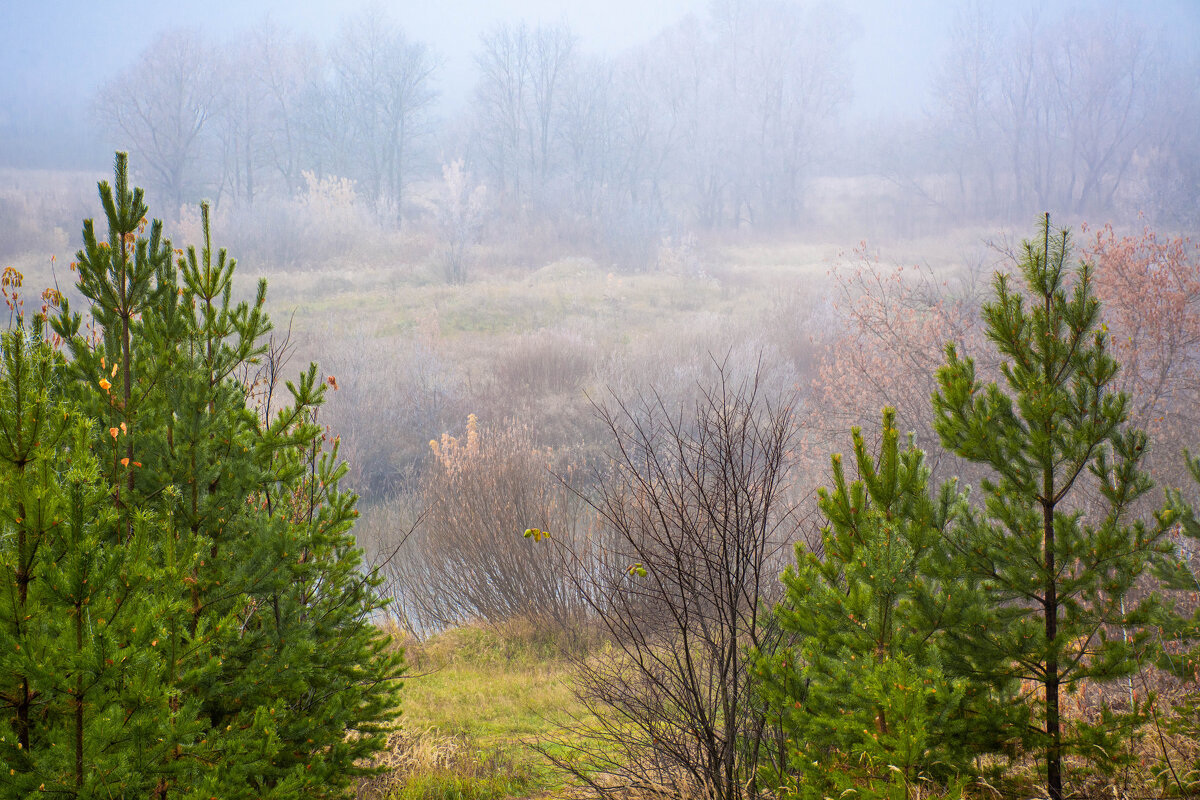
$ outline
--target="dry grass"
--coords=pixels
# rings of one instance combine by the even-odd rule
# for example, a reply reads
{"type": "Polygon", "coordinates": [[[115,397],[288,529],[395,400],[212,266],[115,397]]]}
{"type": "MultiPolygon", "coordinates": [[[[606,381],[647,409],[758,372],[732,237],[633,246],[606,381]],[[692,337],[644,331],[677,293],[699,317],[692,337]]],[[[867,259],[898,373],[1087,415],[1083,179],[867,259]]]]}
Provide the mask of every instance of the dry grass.
{"type": "Polygon", "coordinates": [[[522,797],[537,789],[537,773],[524,764],[514,761],[502,751],[483,750],[462,738],[442,735],[432,731],[414,732],[400,729],[389,736],[387,747],[376,762],[387,771],[375,777],[361,781],[356,788],[356,799],[363,800],[498,800],[514,797],[522,797]]]}
{"type": "Polygon", "coordinates": [[[503,798],[566,797],[574,791],[527,744],[557,730],[567,717],[581,711],[572,693],[561,641],[533,622],[515,622],[503,627],[467,626],[447,631],[422,643],[409,639],[405,651],[412,676],[406,683],[400,729],[392,734],[378,762],[388,770],[383,775],[359,783],[359,800],[498,800],[503,798]]]}

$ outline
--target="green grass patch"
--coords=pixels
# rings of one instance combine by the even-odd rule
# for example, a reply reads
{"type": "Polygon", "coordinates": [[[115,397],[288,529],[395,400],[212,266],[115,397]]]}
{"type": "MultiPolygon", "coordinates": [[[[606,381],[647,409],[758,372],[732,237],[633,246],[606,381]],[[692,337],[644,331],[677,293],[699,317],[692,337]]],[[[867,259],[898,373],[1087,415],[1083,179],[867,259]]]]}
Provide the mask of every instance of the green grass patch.
{"type": "Polygon", "coordinates": [[[569,663],[556,639],[530,624],[515,624],[503,631],[477,626],[454,629],[423,643],[408,643],[406,658],[411,676],[405,684],[401,730],[393,736],[382,762],[390,768],[390,774],[373,782],[368,796],[377,800],[502,800],[546,795],[564,788],[564,777],[528,744],[556,736],[572,714],[584,713],[570,690],[569,663]]]}
{"type": "Polygon", "coordinates": [[[406,684],[405,724],[414,729],[430,729],[452,736],[460,736],[485,746],[503,748],[519,740],[550,734],[566,719],[565,713],[576,707],[570,688],[567,661],[536,644],[506,641],[493,632],[477,628],[455,630],[421,648],[410,648],[409,659],[413,673],[420,675],[406,684]]]}

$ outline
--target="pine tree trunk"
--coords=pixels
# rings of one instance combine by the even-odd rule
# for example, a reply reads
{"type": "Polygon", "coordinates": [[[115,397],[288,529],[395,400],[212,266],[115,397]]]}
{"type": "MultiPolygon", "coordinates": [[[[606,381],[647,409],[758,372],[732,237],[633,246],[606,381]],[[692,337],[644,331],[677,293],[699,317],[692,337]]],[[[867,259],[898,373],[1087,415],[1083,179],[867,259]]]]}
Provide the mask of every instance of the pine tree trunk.
{"type": "MultiPolygon", "coordinates": [[[[1061,743],[1059,696],[1060,675],[1056,646],[1058,605],[1056,580],[1055,535],[1053,519],[1053,506],[1047,501],[1043,503],[1044,555],[1046,578],[1044,603],[1045,635],[1047,650],[1045,669],[1045,698],[1046,732],[1050,740],[1047,747],[1047,789],[1051,800],[1062,800],[1061,743]]],[[[1048,488],[1052,489],[1051,479],[1048,473],[1046,483],[1048,488]]]]}
{"type": "MultiPolygon", "coordinates": [[[[132,425],[132,419],[130,415],[130,407],[132,395],[131,378],[131,350],[130,321],[131,311],[128,304],[128,287],[127,272],[128,268],[125,242],[123,234],[120,238],[121,258],[121,270],[119,292],[122,328],[121,332],[123,399],[122,416],[126,426],[126,456],[131,464],[134,456],[132,438],[128,435],[132,425]]],[[[133,468],[128,468],[126,479],[127,498],[125,502],[126,506],[133,502],[134,478],[133,468]]],[[[128,536],[132,539],[132,517],[127,513],[128,525],[128,536]]]]}
{"type": "MultiPolygon", "coordinates": [[[[84,777],[84,691],[82,671],[77,671],[74,692],[74,713],[75,783],[77,791],[82,789],[84,777]]],[[[77,653],[82,653],[84,644],[84,636],[82,614],[82,601],[77,599],[75,606],[75,621],[76,647],[77,653]]]]}
{"type": "MultiPolygon", "coordinates": [[[[29,545],[24,521],[28,519],[27,512],[23,503],[18,503],[18,509],[22,522],[18,529],[18,568],[17,575],[19,616],[17,630],[19,637],[25,619],[29,584],[32,580],[33,556],[27,552],[29,545]]],[[[30,724],[31,694],[28,676],[22,675],[16,710],[18,743],[25,753],[30,753],[30,724]]],[[[17,465],[20,472],[24,471],[24,461],[17,465]]]]}
{"type": "MultiPolygon", "coordinates": [[[[1054,468],[1052,459],[1043,468],[1043,518],[1045,585],[1043,594],[1046,652],[1045,675],[1045,701],[1046,731],[1049,741],[1047,748],[1047,789],[1051,800],[1062,800],[1061,747],[1059,692],[1060,679],[1056,639],[1058,610],[1055,533],[1053,516],[1055,501],[1054,468]]],[[[1044,217],[1044,266],[1049,269],[1049,212],[1044,217]]],[[[1050,362],[1046,361],[1046,391],[1050,391],[1052,378],[1050,362]]],[[[1047,325],[1051,319],[1051,299],[1047,294],[1045,306],[1047,325]]],[[[1046,433],[1048,441],[1051,433],[1048,422],[1046,433]]]]}

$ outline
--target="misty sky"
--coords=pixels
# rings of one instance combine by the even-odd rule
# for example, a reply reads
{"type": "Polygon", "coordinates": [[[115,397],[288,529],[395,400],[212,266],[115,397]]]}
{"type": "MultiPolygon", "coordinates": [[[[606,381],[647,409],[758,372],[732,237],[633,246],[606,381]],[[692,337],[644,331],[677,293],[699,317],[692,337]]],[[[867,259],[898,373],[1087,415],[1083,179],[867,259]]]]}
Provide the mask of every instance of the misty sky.
{"type": "MultiPolygon", "coordinates": [[[[94,151],[74,158],[71,166],[86,166],[97,155],[105,166],[108,157],[88,133],[90,100],[103,82],[130,64],[160,30],[182,26],[200,27],[217,41],[266,17],[319,41],[328,41],[342,19],[368,3],[330,0],[189,0],[134,4],[95,0],[0,0],[0,30],[7,45],[0,49],[0,131],[15,131],[25,153],[0,153],[0,165],[57,166],[66,152],[90,142],[94,151]]],[[[439,81],[443,113],[454,113],[468,98],[474,76],[472,58],[481,32],[500,20],[567,22],[579,36],[584,51],[613,53],[643,42],[688,13],[703,14],[708,0],[392,0],[378,3],[403,25],[410,37],[427,43],[444,59],[439,81]]],[[[865,117],[907,111],[917,113],[926,101],[930,76],[943,52],[954,11],[968,0],[843,0],[842,4],[860,21],[850,60],[854,76],[854,99],[848,114],[865,117]]],[[[1200,0],[1157,0],[1136,5],[1164,18],[1163,29],[1185,41],[1200,41],[1200,0]]],[[[997,3],[1007,13],[1026,13],[1036,5],[1032,0],[997,3]]],[[[1095,4],[1075,3],[1083,14],[1095,9],[1095,4]]]]}

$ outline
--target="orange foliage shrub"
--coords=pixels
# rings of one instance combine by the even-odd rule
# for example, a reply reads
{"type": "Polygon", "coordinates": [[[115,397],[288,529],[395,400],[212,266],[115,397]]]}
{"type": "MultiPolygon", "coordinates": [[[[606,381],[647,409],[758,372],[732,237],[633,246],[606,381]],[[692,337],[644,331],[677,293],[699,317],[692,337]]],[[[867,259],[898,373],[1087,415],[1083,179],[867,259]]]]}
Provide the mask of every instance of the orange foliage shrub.
{"type": "Polygon", "coordinates": [[[836,270],[836,320],[824,337],[823,347],[812,390],[813,401],[805,443],[809,459],[820,465],[855,424],[870,432],[877,423],[881,407],[895,407],[899,429],[916,434],[917,444],[926,450],[936,477],[949,463],[957,463],[951,455],[942,452],[932,428],[931,397],[936,387],[936,372],[943,363],[945,342],[956,341],[962,352],[982,359],[976,363],[981,380],[994,379],[997,365],[988,360],[991,349],[985,346],[978,312],[986,286],[971,280],[942,280],[928,268],[885,265],[862,243],[853,251],[850,264],[836,270]]]}
{"type": "Polygon", "coordinates": [[[1186,238],[1161,236],[1147,226],[1139,235],[1118,236],[1110,224],[1089,232],[1085,255],[1095,263],[1096,289],[1111,338],[1114,355],[1120,364],[1119,386],[1132,397],[1131,422],[1149,432],[1152,444],[1149,465],[1157,482],[1180,486],[1188,480],[1181,456],[1183,446],[1200,447],[1200,411],[1196,410],[1200,394],[1200,247],[1186,238]]]}

